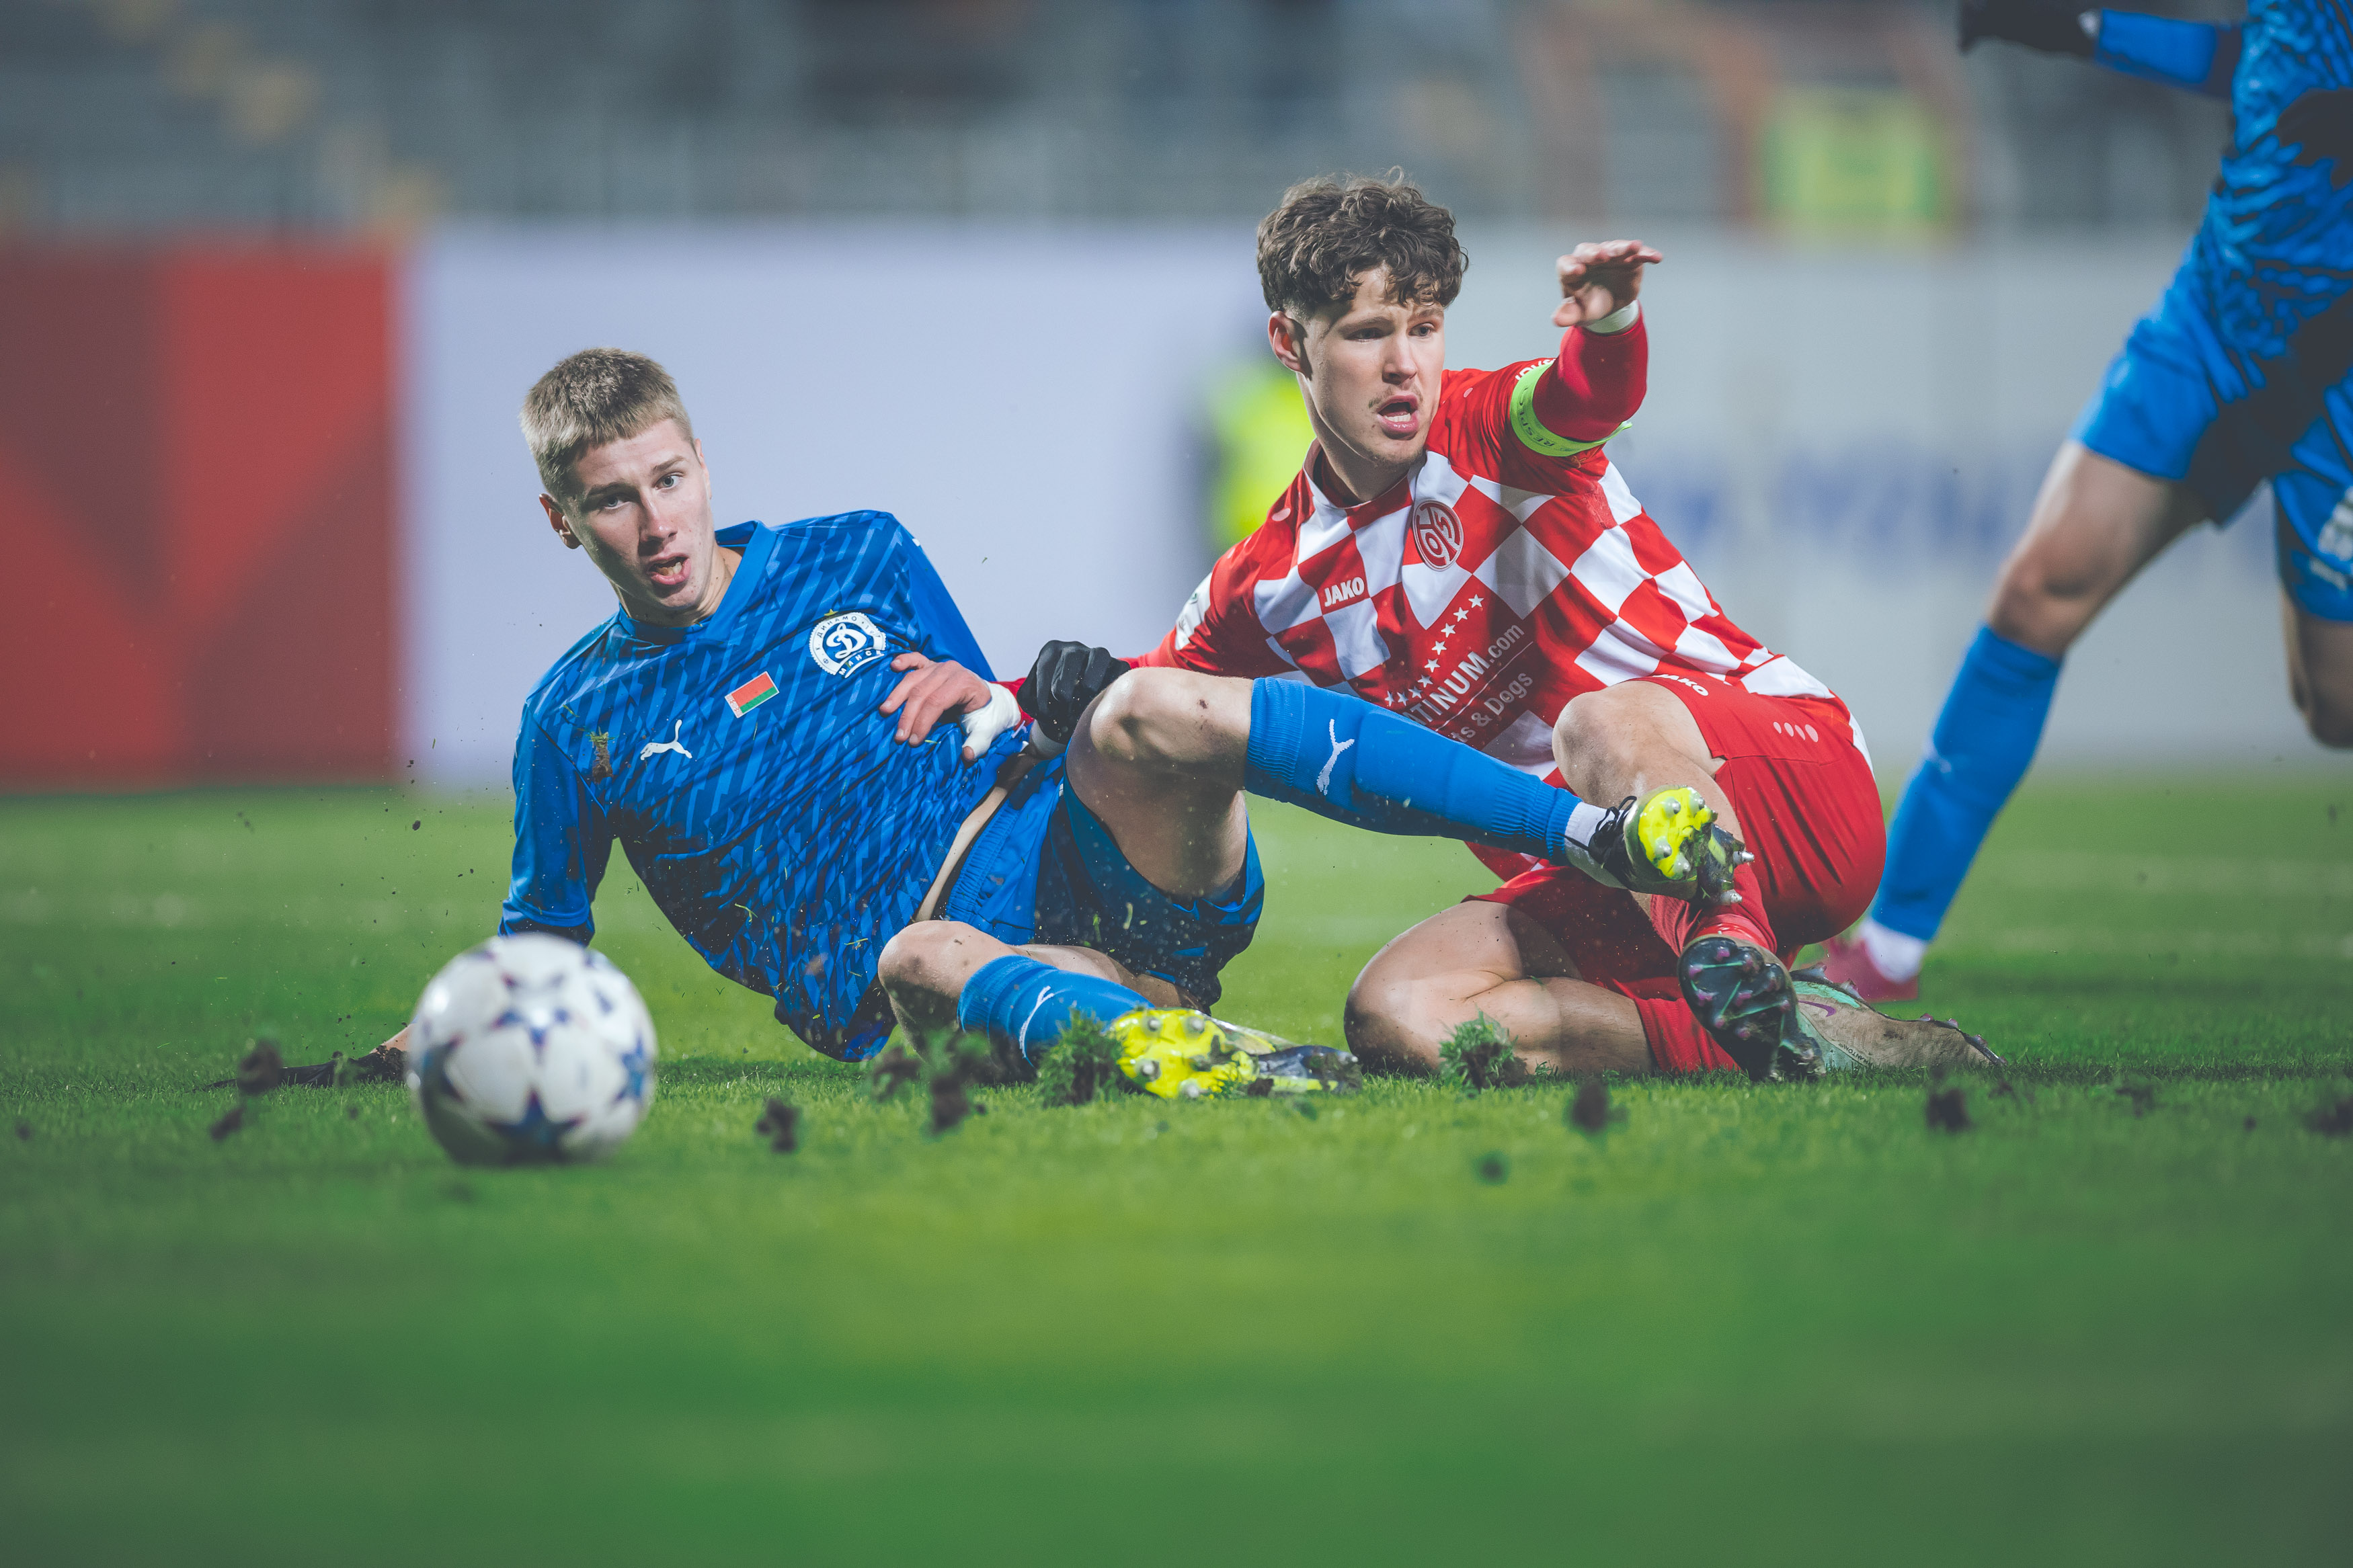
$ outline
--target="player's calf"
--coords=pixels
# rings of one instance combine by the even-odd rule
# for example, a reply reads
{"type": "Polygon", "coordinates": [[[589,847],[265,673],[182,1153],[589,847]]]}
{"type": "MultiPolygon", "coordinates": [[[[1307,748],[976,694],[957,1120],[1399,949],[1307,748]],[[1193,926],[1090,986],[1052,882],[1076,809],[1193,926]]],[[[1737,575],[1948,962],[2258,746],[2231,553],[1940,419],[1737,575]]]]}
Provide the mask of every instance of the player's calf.
{"type": "MultiPolygon", "coordinates": [[[[1034,945],[1018,949],[958,921],[935,919],[905,927],[886,943],[876,970],[900,1025],[911,1030],[936,1032],[959,1027],[987,1030],[991,1021],[984,1016],[976,1022],[963,1016],[973,979],[998,959],[1021,958],[1036,962],[1039,970],[1066,979],[1055,981],[1071,996],[1136,995],[1147,1005],[1181,1005],[1184,1000],[1175,986],[1155,977],[1134,975],[1108,955],[1083,948],[1034,945]]],[[[1024,1052],[1034,1067],[1034,1054],[1024,1052]]]]}

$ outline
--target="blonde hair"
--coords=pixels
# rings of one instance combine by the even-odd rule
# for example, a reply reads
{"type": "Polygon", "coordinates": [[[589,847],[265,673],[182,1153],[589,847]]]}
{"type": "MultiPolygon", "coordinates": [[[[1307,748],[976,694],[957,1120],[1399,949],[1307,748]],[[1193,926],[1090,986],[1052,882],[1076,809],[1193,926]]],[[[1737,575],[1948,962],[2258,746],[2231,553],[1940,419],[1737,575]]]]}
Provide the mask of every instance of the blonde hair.
{"type": "Polygon", "coordinates": [[[666,419],[675,420],[691,441],[694,434],[673,379],[657,361],[635,352],[602,347],[582,350],[562,360],[532,385],[521,410],[522,429],[546,491],[560,500],[577,499],[574,465],[584,452],[637,436],[666,419]]]}

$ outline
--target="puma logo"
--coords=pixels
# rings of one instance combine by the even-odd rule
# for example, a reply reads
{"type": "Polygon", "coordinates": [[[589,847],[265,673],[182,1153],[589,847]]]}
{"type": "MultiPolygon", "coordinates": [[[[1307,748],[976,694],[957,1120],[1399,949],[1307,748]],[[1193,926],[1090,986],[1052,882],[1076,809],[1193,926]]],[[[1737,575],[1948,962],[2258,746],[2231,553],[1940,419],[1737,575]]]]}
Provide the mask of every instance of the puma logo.
{"type": "Polygon", "coordinates": [[[1344,742],[1336,736],[1336,721],[1326,721],[1333,749],[1331,753],[1316,778],[1317,794],[1329,797],[1329,786],[1334,770],[1343,752],[1356,743],[1353,739],[1344,742]]]}
{"type": "Polygon", "coordinates": [[[685,748],[680,737],[682,731],[682,721],[679,721],[674,728],[673,740],[668,742],[648,742],[639,752],[638,760],[643,761],[659,752],[673,752],[691,761],[693,754],[685,748]]]}
{"type": "Polygon", "coordinates": [[[1038,998],[1015,1032],[1016,1043],[1026,1058],[1028,1054],[1028,1033],[1031,1024],[1047,1002],[1058,994],[1050,986],[1042,989],[1038,998]]]}

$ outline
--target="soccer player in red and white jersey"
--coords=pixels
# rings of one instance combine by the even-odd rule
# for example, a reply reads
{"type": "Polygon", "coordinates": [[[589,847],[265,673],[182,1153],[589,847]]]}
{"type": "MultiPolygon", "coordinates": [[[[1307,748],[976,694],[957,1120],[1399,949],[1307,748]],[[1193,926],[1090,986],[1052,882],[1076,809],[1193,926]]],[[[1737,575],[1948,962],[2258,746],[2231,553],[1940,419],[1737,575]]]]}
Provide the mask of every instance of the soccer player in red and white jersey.
{"type": "MultiPolygon", "coordinates": [[[[1230,676],[1289,676],[1355,693],[1600,803],[1630,798],[1706,813],[1754,856],[1726,855],[1705,898],[1672,896],[1693,868],[1670,864],[1645,892],[1473,845],[1506,882],[1398,936],[1368,964],[1348,999],[1347,1037],[1367,1060],[1432,1063],[1455,1028],[1482,1014],[1510,1031],[1526,1058],[1564,1071],[1742,1068],[1759,1078],[1808,1075],[1840,1064],[1989,1060],[1954,1027],[1885,1020],[1842,992],[1787,969],[1799,948],[1845,930],[1875,891],[1884,837],[1876,784],[1852,716],[1830,689],[1735,626],[1638,501],[1603,448],[1643,399],[1648,344],[1637,297],[1644,267],[1662,258],[1637,242],[1581,246],[1559,261],[1558,353],[1487,372],[1444,369],[1444,323],[1466,265],[1449,215],[1406,182],[1352,178],[1296,185],[1260,227],[1258,255],[1273,353],[1297,375],[1317,439],[1257,531],[1223,554],[1166,637],[1140,662],[1230,676]]],[[[1043,691],[1023,701],[1051,722],[1043,691]]]]}

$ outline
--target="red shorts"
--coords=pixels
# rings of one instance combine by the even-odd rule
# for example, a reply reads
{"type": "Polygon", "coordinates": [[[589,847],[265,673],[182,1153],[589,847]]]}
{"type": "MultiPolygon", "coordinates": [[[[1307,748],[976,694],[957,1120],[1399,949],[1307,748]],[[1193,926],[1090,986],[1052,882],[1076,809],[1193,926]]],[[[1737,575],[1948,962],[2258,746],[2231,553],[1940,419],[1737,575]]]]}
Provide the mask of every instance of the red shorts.
{"type": "MultiPolygon", "coordinates": [[[[1833,699],[1762,696],[1705,674],[1662,673],[1641,679],[1674,693],[1697,722],[1713,755],[1725,759],[1714,782],[1726,795],[1757,862],[1765,917],[1785,962],[1804,946],[1837,935],[1861,917],[1877,889],[1884,858],[1885,830],[1877,784],[1842,705],[1833,699]]],[[[1478,900],[1506,904],[1532,918],[1564,945],[1582,978],[1598,982],[1672,980],[1674,955],[1657,933],[1636,896],[1598,883],[1567,867],[1547,866],[1524,872],[1478,900]]]]}

